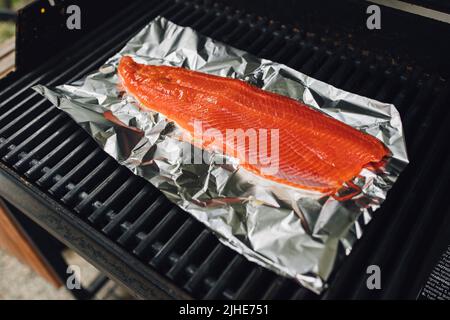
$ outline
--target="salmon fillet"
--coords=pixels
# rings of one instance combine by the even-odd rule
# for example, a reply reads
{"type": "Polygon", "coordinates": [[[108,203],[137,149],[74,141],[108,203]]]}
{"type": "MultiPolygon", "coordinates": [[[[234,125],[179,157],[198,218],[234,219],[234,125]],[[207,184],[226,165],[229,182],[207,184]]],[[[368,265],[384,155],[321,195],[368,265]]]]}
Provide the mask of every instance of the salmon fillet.
{"type": "Polygon", "coordinates": [[[201,123],[203,132],[214,132],[202,136],[201,141],[189,141],[203,149],[219,151],[229,156],[237,158],[242,167],[258,175],[276,182],[300,188],[331,194],[335,193],[346,183],[359,174],[364,167],[373,168],[380,164],[389,152],[382,142],[370,135],[364,133],[290,98],[265,91],[240,80],[210,75],[177,67],[144,65],[136,63],[129,55],[121,58],[118,69],[119,76],[126,91],[138,101],[142,108],[153,110],[164,115],[192,136],[196,132],[195,123],[201,123]],[[247,132],[243,140],[228,132],[247,132]],[[273,140],[271,133],[277,133],[277,139],[273,140]],[[257,146],[250,146],[256,142],[257,146]]]}

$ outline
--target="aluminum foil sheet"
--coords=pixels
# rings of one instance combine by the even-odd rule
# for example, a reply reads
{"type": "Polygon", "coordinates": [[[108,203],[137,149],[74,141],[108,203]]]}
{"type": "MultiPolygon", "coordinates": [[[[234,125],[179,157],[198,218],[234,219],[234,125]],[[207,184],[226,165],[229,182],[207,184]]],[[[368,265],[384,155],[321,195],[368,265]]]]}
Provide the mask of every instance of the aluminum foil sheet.
{"type": "Polygon", "coordinates": [[[145,178],[165,194],[170,200],[213,230],[221,242],[240,253],[248,259],[279,274],[297,279],[301,284],[317,293],[325,289],[330,275],[344,257],[349,254],[356,240],[362,236],[364,224],[370,221],[374,212],[386,198],[388,191],[408,162],[400,115],[394,106],[344,91],[307,76],[284,65],[260,58],[198,34],[192,29],[179,26],[159,16],[152,21],[127,43],[121,51],[109,59],[100,69],[73,83],[50,88],[38,84],[34,89],[46,97],[56,106],[67,113],[92,136],[104,150],[135,174],[145,178]],[[346,201],[337,201],[331,196],[281,185],[255,176],[240,168],[238,161],[232,159],[224,166],[217,160],[222,156],[211,152],[202,164],[189,164],[192,153],[184,152],[193,146],[178,139],[177,128],[160,114],[141,110],[134,99],[126,95],[121,88],[116,68],[120,59],[124,55],[132,56],[138,63],[178,66],[216,75],[242,79],[264,89],[299,100],[345,123],[380,139],[390,150],[392,154],[383,171],[376,173],[365,169],[352,181],[362,188],[362,192],[346,201]],[[114,117],[104,117],[108,113],[114,117]]]}

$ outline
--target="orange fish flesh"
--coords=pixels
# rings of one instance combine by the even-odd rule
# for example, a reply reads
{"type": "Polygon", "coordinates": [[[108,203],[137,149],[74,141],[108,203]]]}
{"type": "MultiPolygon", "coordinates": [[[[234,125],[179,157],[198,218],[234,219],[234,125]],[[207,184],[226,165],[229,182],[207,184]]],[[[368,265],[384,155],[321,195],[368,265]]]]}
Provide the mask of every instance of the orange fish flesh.
{"type": "Polygon", "coordinates": [[[200,121],[203,132],[218,132],[222,134],[223,139],[206,135],[194,144],[206,150],[218,150],[237,159],[242,167],[258,175],[276,182],[299,188],[333,194],[359,174],[363,168],[377,168],[390,153],[381,141],[370,135],[362,132],[291,98],[265,91],[240,80],[206,74],[178,67],[145,65],[137,63],[130,56],[123,56],[119,64],[118,72],[125,90],[137,100],[143,108],[161,113],[191,135],[196,132],[195,123],[200,121]],[[250,136],[240,140],[232,135],[230,139],[227,134],[231,130],[245,132],[261,132],[263,128],[277,133],[278,141],[258,139],[256,148],[250,146],[250,136]],[[266,158],[271,157],[271,167],[277,167],[276,173],[267,169],[267,161],[259,161],[259,149],[266,151],[266,158]],[[271,150],[277,150],[277,157],[272,157],[271,150]],[[279,149],[273,148],[275,142],[279,149]]]}

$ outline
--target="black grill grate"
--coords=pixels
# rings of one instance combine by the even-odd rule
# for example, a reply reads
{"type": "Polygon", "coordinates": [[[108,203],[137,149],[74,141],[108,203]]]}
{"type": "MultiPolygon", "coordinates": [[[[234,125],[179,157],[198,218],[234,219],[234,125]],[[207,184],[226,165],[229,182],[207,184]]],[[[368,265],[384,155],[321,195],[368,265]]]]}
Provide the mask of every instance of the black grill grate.
{"type": "Polygon", "coordinates": [[[0,160],[70,209],[83,221],[91,225],[108,239],[120,245],[142,262],[164,275],[195,298],[237,299],[242,298],[293,299],[312,299],[317,297],[290,280],[278,276],[248,261],[223,245],[197,221],[175,207],[148,183],[123,168],[97,147],[94,141],[68,117],[30,89],[35,84],[55,85],[75,80],[98,67],[145,24],[157,15],[162,15],[178,24],[190,26],[204,34],[223,41],[262,57],[278,61],[343,89],[395,104],[403,116],[411,163],[366,231],[365,235],[336,276],[325,298],[415,297],[440,245],[435,239],[448,228],[450,221],[444,190],[448,190],[450,174],[447,159],[450,155],[447,140],[450,129],[448,116],[449,88],[446,82],[407,65],[396,65],[367,53],[277,23],[266,18],[234,10],[221,4],[193,1],[135,1],[118,17],[112,19],[93,36],[87,38],[61,60],[55,60],[19,78],[16,74],[5,80],[0,95],[0,160]],[[371,264],[379,264],[383,273],[383,291],[369,292],[365,286],[365,268],[371,264]]]}

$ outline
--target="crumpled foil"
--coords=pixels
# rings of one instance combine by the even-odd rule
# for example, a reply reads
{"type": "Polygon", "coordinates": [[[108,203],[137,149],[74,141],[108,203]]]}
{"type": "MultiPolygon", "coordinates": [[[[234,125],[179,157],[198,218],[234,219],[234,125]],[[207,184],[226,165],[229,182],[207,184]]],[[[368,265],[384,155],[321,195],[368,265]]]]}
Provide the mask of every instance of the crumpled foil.
{"type": "Polygon", "coordinates": [[[364,225],[370,221],[375,210],[380,207],[389,190],[408,161],[400,116],[394,106],[344,91],[307,76],[284,65],[263,59],[198,34],[192,29],[176,25],[159,16],[131,39],[122,50],[111,58],[97,71],[76,82],[59,86],[53,89],[38,85],[33,88],[46,97],[56,106],[68,114],[91,135],[104,150],[134,173],[145,178],[165,194],[168,198],[214,231],[221,242],[243,255],[248,259],[279,274],[297,279],[304,286],[318,293],[325,289],[327,281],[344,256],[349,254],[356,240],[362,236],[364,225]],[[352,181],[363,189],[360,194],[346,201],[337,201],[331,196],[281,185],[255,176],[240,168],[237,160],[226,165],[219,165],[216,160],[218,155],[211,153],[205,164],[186,164],[184,151],[192,145],[179,140],[170,124],[161,114],[140,110],[137,103],[122,91],[116,68],[120,59],[124,55],[132,56],[139,63],[177,66],[212,74],[241,79],[267,90],[299,100],[345,123],[380,139],[392,152],[383,172],[376,173],[365,169],[352,181]],[[120,121],[111,121],[103,115],[108,111],[120,121]]]}

